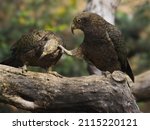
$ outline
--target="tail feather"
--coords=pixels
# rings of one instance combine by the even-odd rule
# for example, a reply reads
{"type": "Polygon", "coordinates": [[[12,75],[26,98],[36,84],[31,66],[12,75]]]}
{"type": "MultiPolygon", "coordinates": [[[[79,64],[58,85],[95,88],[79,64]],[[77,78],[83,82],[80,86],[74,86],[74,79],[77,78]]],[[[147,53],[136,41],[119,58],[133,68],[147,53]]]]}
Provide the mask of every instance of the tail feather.
{"type": "Polygon", "coordinates": [[[1,64],[10,66],[15,67],[21,67],[22,66],[21,62],[17,60],[13,57],[10,57],[5,60],[1,62],[0,63],[1,64]]]}
{"type": "Polygon", "coordinates": [[[131,68],[129,64],[128,59],[127,62],[125,70],[123,70],[132,80],[134,83],[134,76],[131,68]]]}

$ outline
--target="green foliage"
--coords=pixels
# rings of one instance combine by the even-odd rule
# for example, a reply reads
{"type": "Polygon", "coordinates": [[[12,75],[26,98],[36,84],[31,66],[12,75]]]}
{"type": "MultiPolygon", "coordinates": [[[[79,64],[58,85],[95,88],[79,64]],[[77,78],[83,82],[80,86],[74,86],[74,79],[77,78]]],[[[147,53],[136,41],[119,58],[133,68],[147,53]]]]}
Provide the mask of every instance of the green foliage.
{"type": "Polygon", "coordinates": [[[2,43],[0,45],[0,59],[3,59],[4,55],[6,56],[10,56],[9,55],[10,46],[6,45],[8,44],[2,43]]]}

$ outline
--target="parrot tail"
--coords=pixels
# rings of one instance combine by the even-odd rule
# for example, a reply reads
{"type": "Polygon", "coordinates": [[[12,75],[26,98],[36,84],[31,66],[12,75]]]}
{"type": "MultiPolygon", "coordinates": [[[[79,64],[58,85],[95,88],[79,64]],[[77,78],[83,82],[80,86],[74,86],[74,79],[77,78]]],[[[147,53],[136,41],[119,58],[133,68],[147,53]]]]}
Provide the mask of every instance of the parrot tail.
{"type": "Polygon", "coordinates": [[[5,60],[1,62],[0,63],[1,64],[10,66],[15,67],[21,67],[22,66],[21,62],[17,60],[13,57],[10,57],[5,60]]]}
{"type": "Polygon", "coordinates": [[[132,80],[134,83],[134,76],[131,68],[129,64],[128,59],[127,61],[126,72],[125,70],[126,73],[132,80]]]}

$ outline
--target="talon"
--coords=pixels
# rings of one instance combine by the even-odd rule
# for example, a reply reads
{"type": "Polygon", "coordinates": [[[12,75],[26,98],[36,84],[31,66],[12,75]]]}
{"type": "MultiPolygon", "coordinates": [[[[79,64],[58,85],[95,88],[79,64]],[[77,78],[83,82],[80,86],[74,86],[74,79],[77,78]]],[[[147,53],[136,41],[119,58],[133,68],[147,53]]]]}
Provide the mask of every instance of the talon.
{"type": "Polygon", "coordinates": [[[48,73],[54,75],[54,76],[62,78],[63,76],[58,73],[55,71],[48,71],[48,73]]]}
{"type": "Polygon", "coordinates": [[[110,72],[108,71],[102,71],[102,76],[103,74],[106,78],[109,73],[110,75],[110,72]]]}
{"type": "Polygon", "coordinates": [[[21,66],[22,70],[22,72],[23,74],[27,72],[28,70],[27,71],[27,66],[25,64],[22,68],[21,66]]]}

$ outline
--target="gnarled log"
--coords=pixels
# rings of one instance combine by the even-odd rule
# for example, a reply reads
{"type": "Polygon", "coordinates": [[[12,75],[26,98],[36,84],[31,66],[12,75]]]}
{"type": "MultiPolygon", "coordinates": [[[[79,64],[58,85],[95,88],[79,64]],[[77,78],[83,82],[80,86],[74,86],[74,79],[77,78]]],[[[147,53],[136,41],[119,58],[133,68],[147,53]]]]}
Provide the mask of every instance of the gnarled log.
{"type": "Polygon", "coordinates": [[[109,73],[104,76],[97,76],[95,75],[91,76],[75,77],[71,78],[65,77],[57,77],[53,75],[44,73],[32,72],[28,72],[23,75],[21,69],[0,65],[0,101],[9,104],[16,106],[17,108],[21,108],[25,110],[29,110],[33,112],[140,112],[128,85],[128,82],[125,77],[122,73],[117,71],[112,74],[109,73]]]}
{"type": "Polygon", "coordinates": [[[136,87],[132,87],[132,89],[133,93],[136,98],[136,99],[138,102],[143,101],[150,101],[150,71],[146,71],[148,72],[145,72],[135,77],[135,82],[134,86],[136,87]]]}

